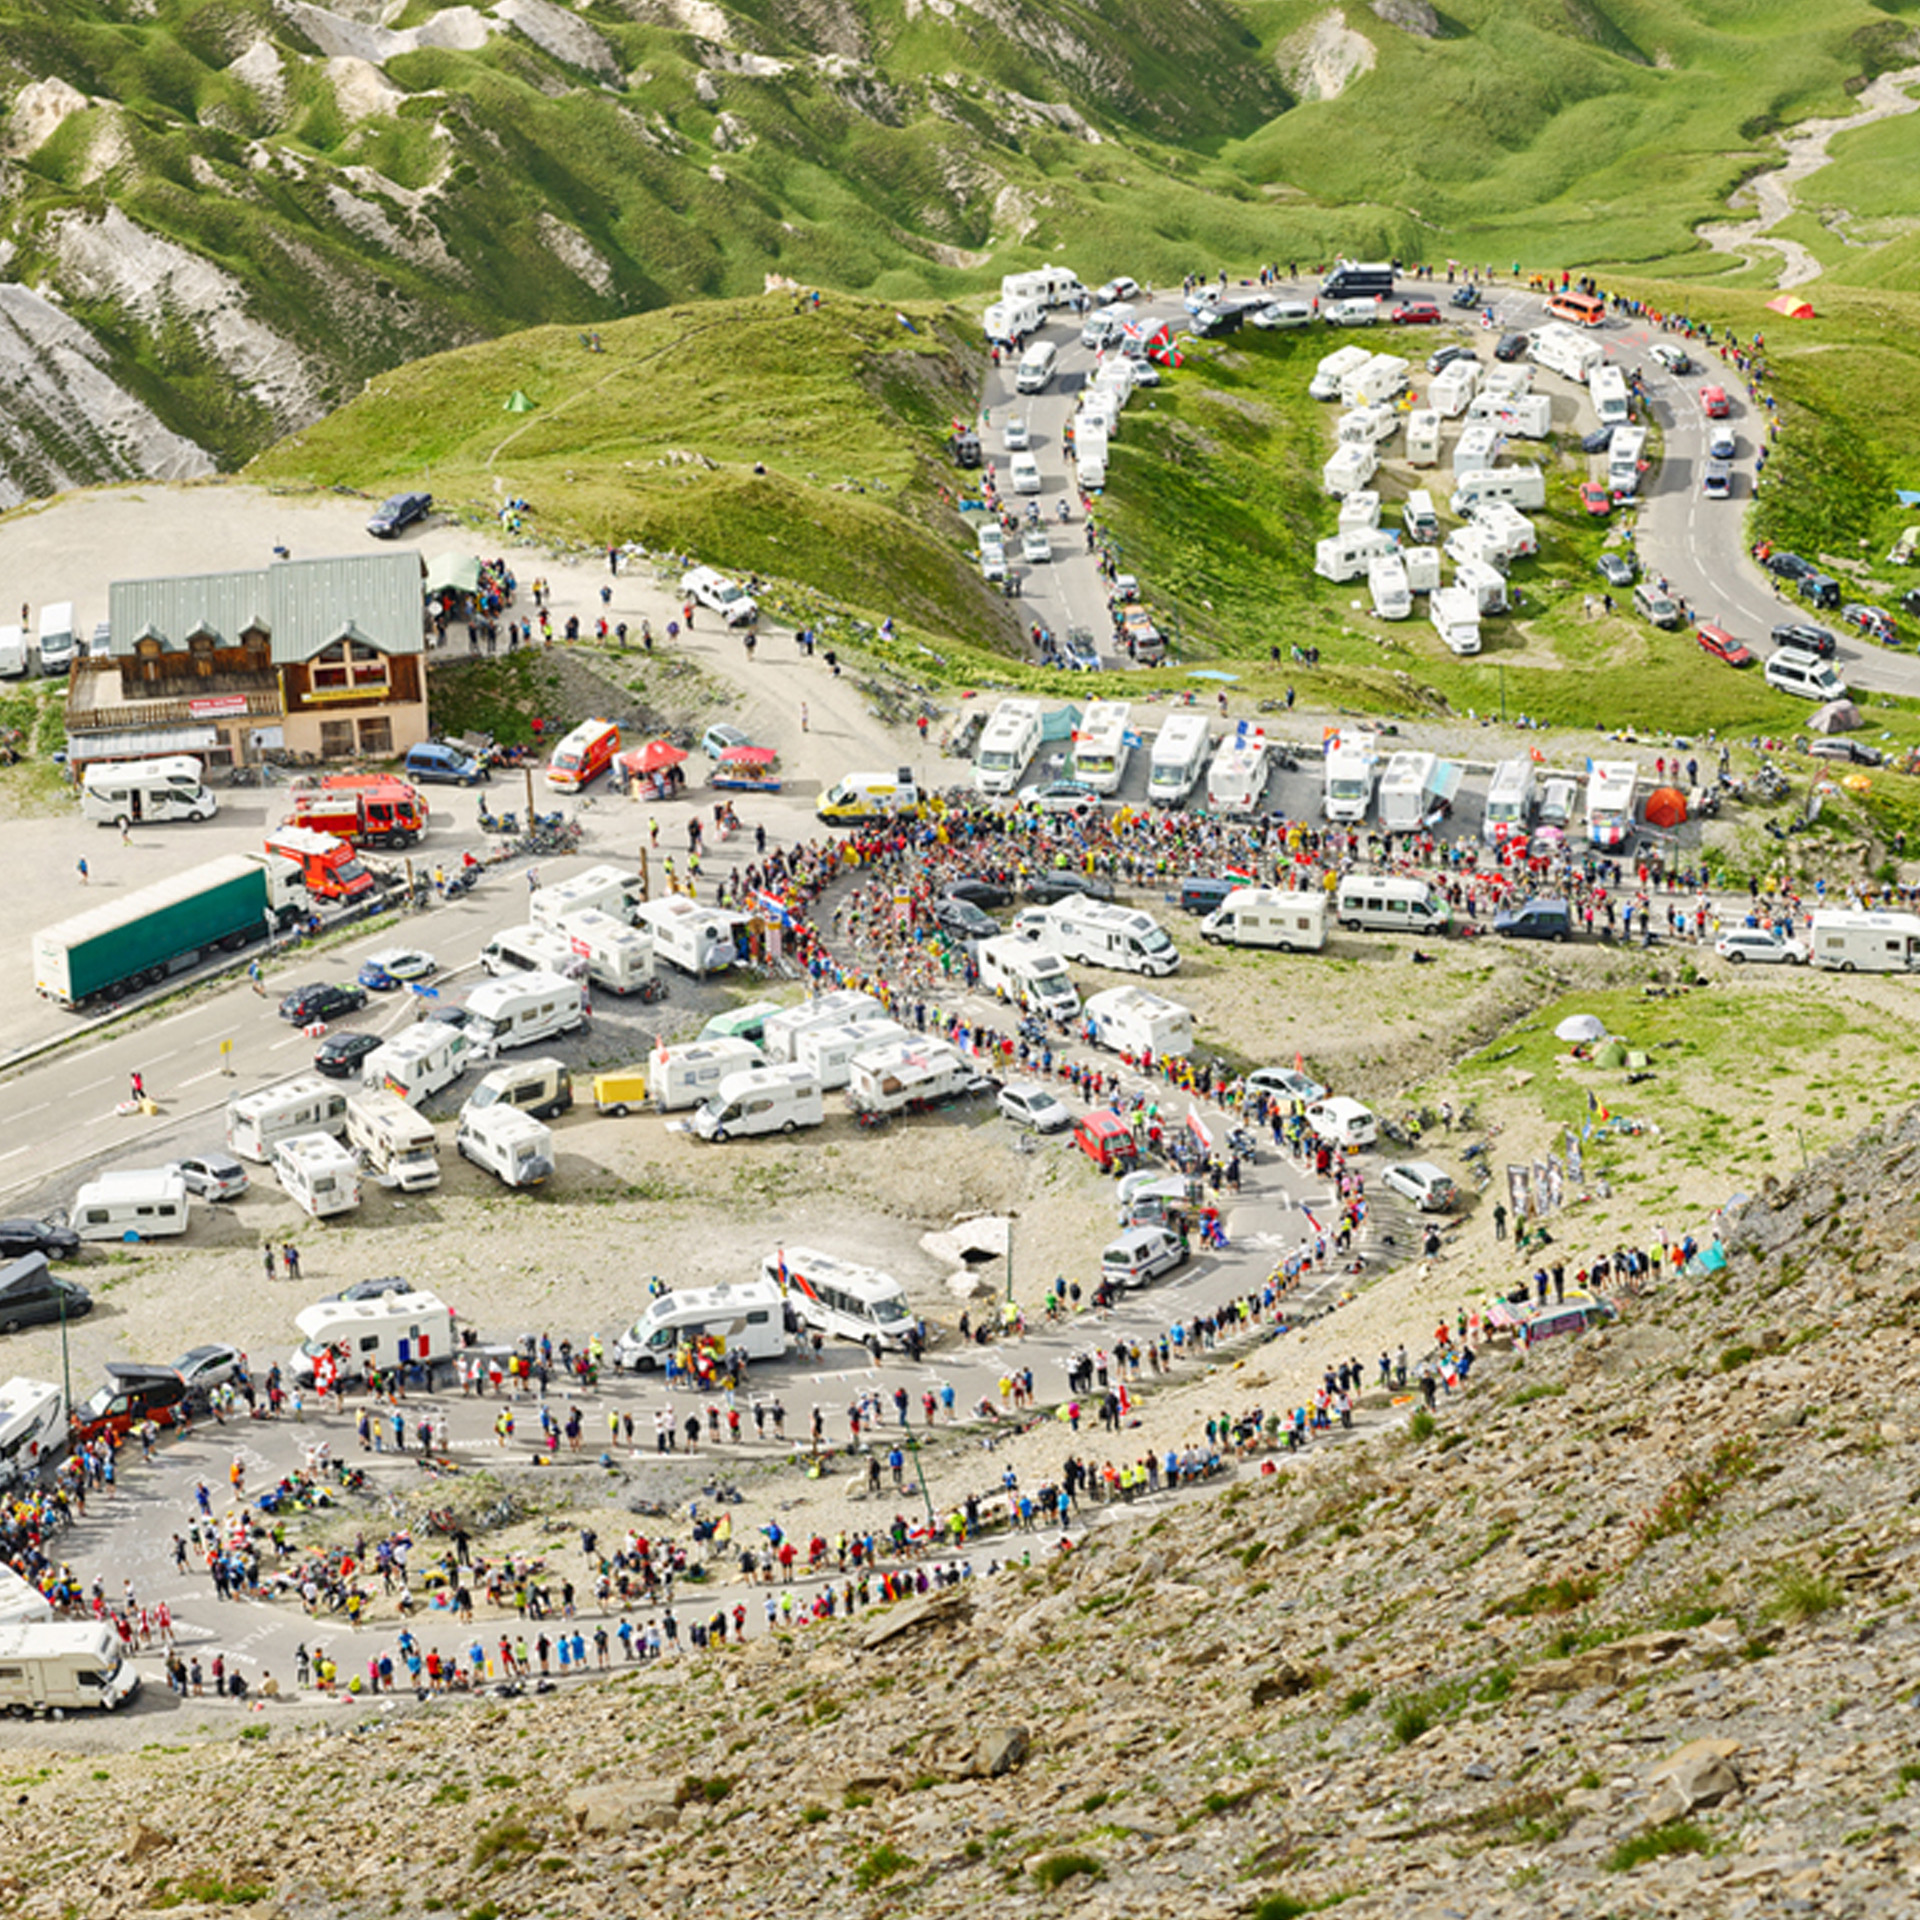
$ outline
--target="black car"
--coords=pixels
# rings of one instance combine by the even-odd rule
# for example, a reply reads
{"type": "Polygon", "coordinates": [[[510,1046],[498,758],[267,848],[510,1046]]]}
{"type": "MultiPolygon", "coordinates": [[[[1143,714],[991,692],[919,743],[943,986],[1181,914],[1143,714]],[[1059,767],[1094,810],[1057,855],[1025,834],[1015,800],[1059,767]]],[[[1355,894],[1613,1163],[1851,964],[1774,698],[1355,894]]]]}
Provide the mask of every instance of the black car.
{"type": "Polygon", "coordinates": [[[1025,892],[1029,899],[1044,903],[1077,896],[1106,900],[1114,899],[1114,888],[1111,880],[1104,876],[1075,869],[1046,869],[1032,875],[1026,883],[1025,892]]]}
{"type": "Polygon", "coordinates": [[[1181,881],[1178,903],[1182,910],[1191,913],[1206,914],[1221,906],[1230,895],[1246,885],[1246,881],[1210,876],[1189,876],[1181,881]]]}
{"type": "Polygon", "coordinates": [[[1013,893],[1008,887],[980,878],[966,878],[951,883],[942,890],[947,897],[965,901],[983,909],[994,909],[1006,907],[1012,903],[1013,893]]]}
{"type": "Polygon", "coordinates": [[[1480,303],[1479,291],[1475,285],[1464,285],[1455,289],[1449,299],[1449,304],[1456,309],[1471,309],[1480,303]]]}
{"type": "Polygon", "coordinates": [[[1525,355],[1529,346],[1528,336],[1523,332],[1509,332],[1504,334],[1494,348],[1494,359],[1503,362],[1516,362],[1525,355]]]}
{"type": "Polygon", "coordinates": [[[395,1275],[362,1281],[329,1298],[336,1301],[364,1301],[417,1290],[419,1283],[402,1276],[395,1275]]]}
{"type": "Polygon", "coordinates": [[[1003,930],[990,916],[968,900],[948,896],[934,902],[934,915],[937,922],[945,931],[965,939],[987,939],[997,935],[1003,930]]]}
{"type": "Polygon", "coordinates": [[[367,532],[378,538],[392,538],[409,526],[424,519],[432,510],[432,495],[422,492],[404,492],[390,497],[375,512],[368,522],[367,532]]]}
{"type": "Polygon", "coordinates": [[[1904,611],[1910,615],[1920,618],[1920,588],[1909,589],[1903,596],[1900,603],[1904,611]]]}
{"type": "Polygon", "coordinates": [[[1837,609],[1841,603],[1841,592],[1838,584],[1834,579],[1814,571],[1810,571],[1794,579],[1795,591],[1811,605],[1824,609],[1837,609]]]}
{"type": "Polygon", "coordinates": [[[348,1078],[357,1076],[361,1063],[383,1043],[379,1037],[365,1033],[348,1031],[328,1035],[317,1046],[314,1058],[315,1070],[332,1077],[348,1078]]]}
{"type": "Polygon", "coordinates": [[[280,1017],[297,1025],[333,1019],[343,1014],[359,1010],[367,1004],[367,992],[356,984],[340,983],[310,983],[290,991],[279,1004],[280,1017]]]}
{"type": "Polygon", "coordinates": [[[1826,629],[1809,624],[1796,622],[1777,625],[1771,629],[1771,638],[1774,646],[1811,654],[1824,659],[1833,657],[1838,649],[1835,636],[1826,629]]]}
{"type": "Polygon", "coordinates": [[[79,1318],[90,1312],[94,1303],[90,1294],[82,1287],[51,1274],[44,1254],[35,1251],[0,1268],[0,1334],[13,1332],[28,1326],[79,1318]]]}
{"type": "Polygon", "coordinates": [[[1430,355],[1426,363],[1427,371],[1431,375],[1441,372],[1446,366],[1463,359],[1473,359],[1477,357],[1472,348],[1465,345],[1455,344],[1440,348],[1430,355]]]}
{"type": "Polygon", "coordinates": [[[1249,311],[1244,305],[1222,307],[1213,306],[1200,309],[1192,316],[1191,329],[1199,337],[1222,337],[1238,331],[1245,322],[1249,311]]]}
{"type": "Polygon", "coordinates": [[[1584,435],[1581,442],[1582,451],[1588,454],[1599,454],[1609,451],[1614,430],[1611,425],[1604,425],[1584,435]]]}
{"type": "Polygon", "coordinates": [[[33,1218],[9,1218],[0,1221],[0,1262],[11,1262],[37,1253],[45,1255],[49,1260],[69,1259],[78,1256],[81,1244],[78,1234],[72,1228],[33,1218]]]}
{"type": "Polygon", "coordinates": [[[1782,549],[1767,554],[1762,562],[1765,569],[1777,577],[1789,580],[1798,580],[1815,571],[1808,562],[1796,554],[1782,549]]]}
{"type": "Polygon", "coordinates": [[[977,469],[982,466],[983,456],[979,436],[971,430],[962,430],[951,435],[948,442],[949,449],[956,466],[962,469],[977,469]]]}

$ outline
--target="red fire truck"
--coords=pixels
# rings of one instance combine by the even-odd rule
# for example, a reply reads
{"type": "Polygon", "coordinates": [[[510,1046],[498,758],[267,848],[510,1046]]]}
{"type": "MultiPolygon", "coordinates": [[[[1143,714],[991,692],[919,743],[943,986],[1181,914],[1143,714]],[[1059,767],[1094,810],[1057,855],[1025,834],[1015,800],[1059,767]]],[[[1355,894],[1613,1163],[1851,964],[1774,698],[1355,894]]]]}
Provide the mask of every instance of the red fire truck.
{"type": "Polygon", "coordinates": [[[298,869],[302,885],[316,898],[345,901],[357,900],[371,891],[376,884],[374,876],[359,860],[353,848],[341,838],[302,826],[286,826],[266,836],[265,851],[292,862],[298,869]]]}
{"type": "Polygon", "coordinates": [[[285,824],[314,829],[358,844],[396,848],[415,844],[428,827],[428,804],[411,783],[391,776],[335,772],[318,780],[297,782],[290,791],[291,810],[285,824]]]}

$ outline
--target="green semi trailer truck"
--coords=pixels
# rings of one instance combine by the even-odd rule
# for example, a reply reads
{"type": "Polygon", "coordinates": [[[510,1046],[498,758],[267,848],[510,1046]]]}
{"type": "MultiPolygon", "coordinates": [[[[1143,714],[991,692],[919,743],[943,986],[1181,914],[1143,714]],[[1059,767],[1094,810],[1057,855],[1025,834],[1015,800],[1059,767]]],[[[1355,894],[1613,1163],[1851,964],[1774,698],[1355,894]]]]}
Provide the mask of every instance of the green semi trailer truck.
{"type": "Polygon", "coordinates": [[[288,927],[300,914],[291,867],[267,855],[233,855],[218,859],[116,901],[106,902],[35,936],[33,954],[36,991],[68,1007],[81,1008],[139,991],[216,953],[236,950],[288,927]]]}

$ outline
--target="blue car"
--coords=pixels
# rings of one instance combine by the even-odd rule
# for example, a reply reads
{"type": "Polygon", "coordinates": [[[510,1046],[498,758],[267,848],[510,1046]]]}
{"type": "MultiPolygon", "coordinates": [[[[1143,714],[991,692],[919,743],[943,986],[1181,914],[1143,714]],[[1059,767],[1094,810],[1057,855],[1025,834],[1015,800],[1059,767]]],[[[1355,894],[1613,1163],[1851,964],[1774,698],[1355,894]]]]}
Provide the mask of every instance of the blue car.
{"type": "Polygon", "coordinates": [[[397,990],[400,983],[380,962],[370,959],[362,964],[357,973],[358,984],[371,991],[384,993],[397,990]]]}

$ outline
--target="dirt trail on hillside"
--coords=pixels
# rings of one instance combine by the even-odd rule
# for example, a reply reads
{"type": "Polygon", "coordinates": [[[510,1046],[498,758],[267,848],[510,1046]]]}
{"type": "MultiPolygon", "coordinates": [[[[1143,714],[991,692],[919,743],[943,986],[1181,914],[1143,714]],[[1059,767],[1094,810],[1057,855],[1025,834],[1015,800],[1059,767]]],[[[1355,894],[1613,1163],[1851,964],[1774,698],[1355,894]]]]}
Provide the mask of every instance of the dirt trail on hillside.
{"type": "Polygon", "coordinates": [[[1920,64],[1879,76],[1862,91],[1856,112],[1844,117],[1806,121],[1781,141],[1785,164],[1757,176],[1733,197],[1737,200],[1751,191],[1760,211],[1749,221],[1698,226],[1697,233],[1712,249],[1747,259],[1757,246],[1780,254],[1783,264],[1774,284],[1784,290],[1818,279],[1823,270],[1815,256],[1801,243],[1771,236],[1771,230],[1797,210],[1795,188],[1830,162],[1830,143],[1837,134],[1854,131],[1876,122],[1920,110],[1920,99],[1908,90],[1920,85],[1920,64]]]}

